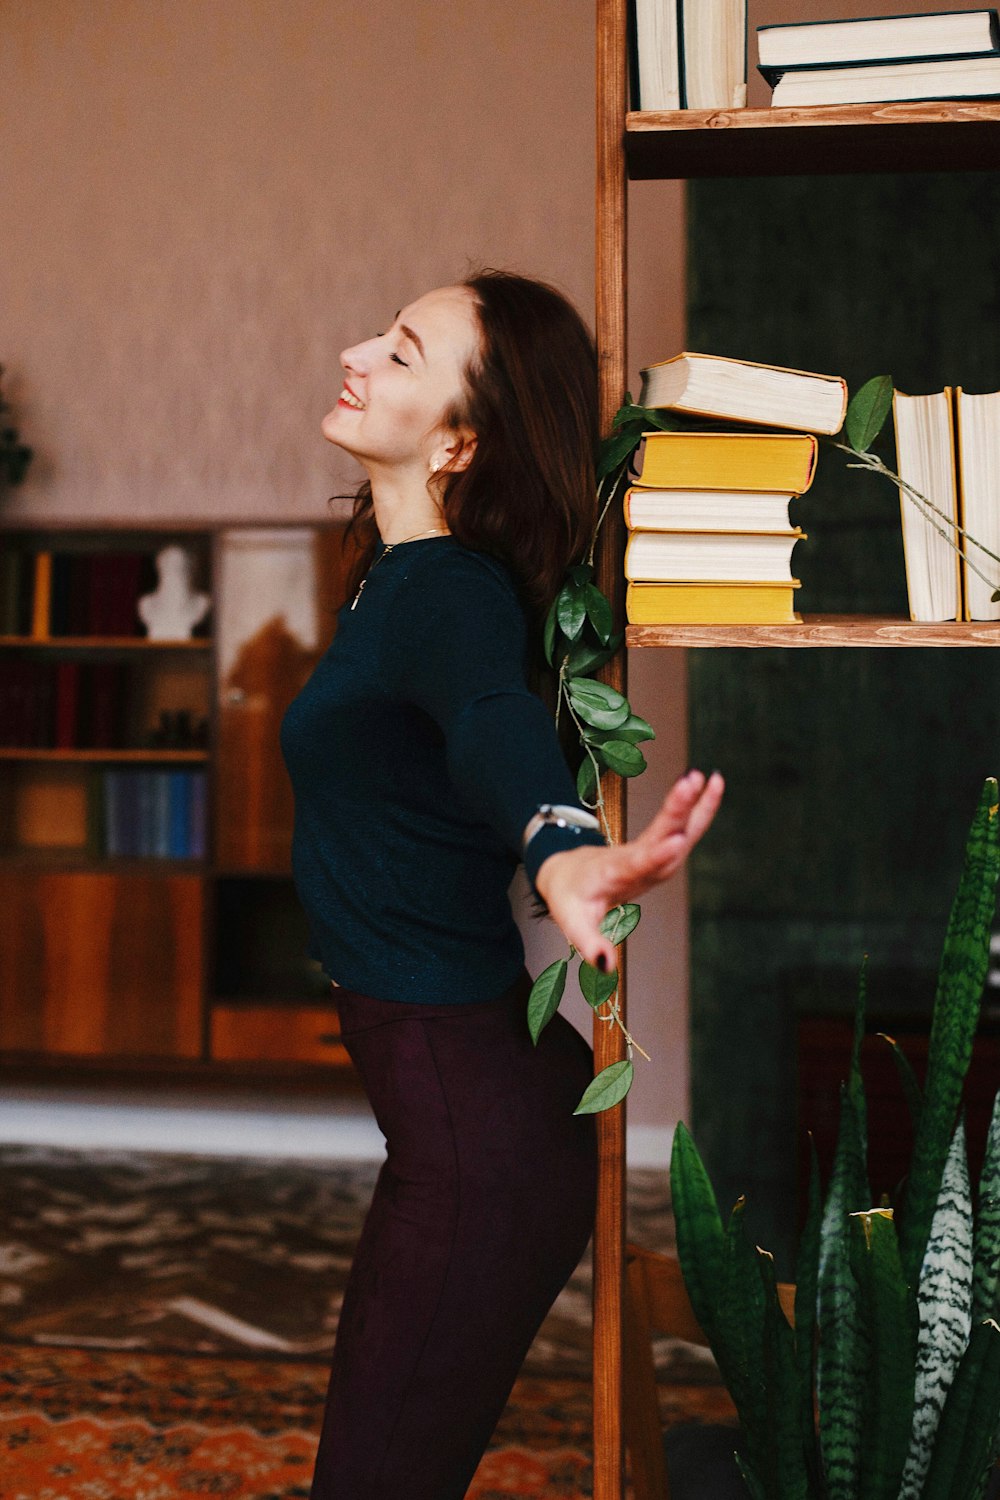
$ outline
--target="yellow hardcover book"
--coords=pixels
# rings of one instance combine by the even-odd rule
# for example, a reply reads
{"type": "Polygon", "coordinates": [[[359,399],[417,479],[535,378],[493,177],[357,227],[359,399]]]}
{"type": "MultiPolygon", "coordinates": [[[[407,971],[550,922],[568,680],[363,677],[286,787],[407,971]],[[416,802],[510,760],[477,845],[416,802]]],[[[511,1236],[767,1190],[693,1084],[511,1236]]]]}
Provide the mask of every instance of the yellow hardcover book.
{"type": "Polygon", "coordinates": [[[964,617],[970,620],[1000,620],[1000,601],[993,602],[992,595],[1000,585],[1000,565],[981,548],[1000,556],[1000,391],[971,395],[956,387],[954,393],[954,410],[961,524],[967,531],[962,543],[967,559],[962,562],[964,617]]]}
{"type": "Polygon", "coordinates": [[[818,451],[817,438],[810,434],[757,434],[718,432],[653,432],[645,434],[641,479],[642,486],[660,488],[784,492],[802,495],[810,487],[815,473],[818,451]]]}
{"type": "Polygon", "coordinates": [[[31,635],[37,639],[47,639],[50,634],[51,604],[52,554],[48,551],[40,551],[35,556],[31,635]]]}
{"type": "Polygon", "coordinates": [[[924,622],[957,620],[963,618],[962,581],[959,553],[951,543],[959,540],[955,527],[961,523],[951,386],[927,396],[910,396],[896,390],[892,399],[899,476],[920,494],[928,498],[947,519],[936,513],[927,514],[900,488],[901,521],[910,619],[924,622]],[[943,527],[952,541],[939,533],[943,527]]]}
{"type": "Polygon", "coordinates": [[[630,624],[660,624],[801,624],[801,618],[794,610],[794,594],[801,584],[795,579],[785,583],[675,583],[671,584],[631,583],[626,590],[626,617],[630,624]]]}
{"type": "Polygon", "coordinates": [[[669,359],[643,369],[640,405],[678,410],[706,417],[827,434],[839,432],[846,413],[848,393],[844,378],[748,361],[685,351],[669,359]]]}

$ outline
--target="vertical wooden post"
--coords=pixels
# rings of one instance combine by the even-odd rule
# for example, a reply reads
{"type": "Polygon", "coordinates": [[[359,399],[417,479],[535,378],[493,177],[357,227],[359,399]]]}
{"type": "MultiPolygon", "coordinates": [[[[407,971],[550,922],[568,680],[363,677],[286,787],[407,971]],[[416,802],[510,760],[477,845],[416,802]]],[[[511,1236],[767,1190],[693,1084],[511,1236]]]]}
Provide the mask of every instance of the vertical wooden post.
{"type": "MultiPolygon", "coordinates": [[[[597,0],[596,96],[597,134],[596,214],[596,334],[600,365],[600,413],[602,432],[606,432],[624,394],[626,375],[626,182],[623,139],[627,86],[626,0],[597,0]]],[[[594,1500],[622,1500],[624,1493],[624,1443],[622,1419],[622,1310],[625,1203],[625,1104],[597,1116],[599,1155],[599,1187],[594,1239],[594,1500]]],[[[622,622],[624,595],[623,555],[624,528],[621,516],[608,512],[597,558],[597,582],[612,604],[617,621],[622,622]]],[[[617,841],[625,838],[625,782],[619,777],[604,779],[605,807],[612,835],[617,841]]],[[[598,1071],[625,1055],[620,1030],[594,1020],[595,1067],[598,1071]]],[[[626,692],[626,666],[624,649],[601,675],[619,691],[626,692]]],[[[620,995],[624,1011],[625,965],[620,978],[620,995]]]]}

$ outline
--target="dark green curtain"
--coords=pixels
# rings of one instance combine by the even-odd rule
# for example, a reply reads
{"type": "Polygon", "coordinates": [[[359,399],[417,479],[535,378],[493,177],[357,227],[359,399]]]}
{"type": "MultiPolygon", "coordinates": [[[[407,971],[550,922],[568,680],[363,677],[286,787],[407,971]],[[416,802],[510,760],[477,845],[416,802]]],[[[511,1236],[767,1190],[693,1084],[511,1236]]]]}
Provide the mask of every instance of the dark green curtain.
{"type": "MultiPolygon", "coordinates": [[[[984,776],[1000,771],[1000,656],[990,650],[783,650],[690,652],[690,763],[724,770],[729,783],[724,811],[691,863],[693,1126],[725,1208],[746,1192],[753,1233],[777,1254],[784,1275],[796,1220],[796,1024],[799,1014],[851,1007],[862,954],[869,953],[871,1006],[885,1015],[929,1003],[966,832],[984,776]]],[[[1000,179],[971,173],[702,181],[689,187],[689,349],[844,375],[852,392],[873,374],[890,374],[899,390],[920,395],[956,383],[973,392],[1000,389],[1000,179]]],[[[792,518],[809,533],[794,553],[801,611],[906,614],[898,493],[886,480],[849,469],[842,454],[824,448],[813,489],[793,505],[792,518]]],[[[890,422],[877,450],[894,466],[890,422]]]]}

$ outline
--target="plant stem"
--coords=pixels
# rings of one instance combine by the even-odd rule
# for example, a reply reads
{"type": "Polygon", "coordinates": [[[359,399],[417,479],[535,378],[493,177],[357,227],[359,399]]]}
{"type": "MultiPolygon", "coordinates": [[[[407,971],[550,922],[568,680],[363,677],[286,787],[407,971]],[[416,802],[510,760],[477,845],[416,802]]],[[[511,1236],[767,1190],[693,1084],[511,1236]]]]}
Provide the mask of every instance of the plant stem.
{"type": "Polygon", "coordinates": [[[833,441],[831,445],[850,455],[855,461],[847,467],[866,468],[892,480],[911,500],[921,512],[927,522],[961,557],[969,569],[993,590],[997,591],[998,583],[986,576],[949,532],[956,532],[991,559],[1000,565],[1000,557],[971,535],[935,503],[887,467],[879,457],[869,452],[859,452],[842,443],[833,441]],[[948,530],[937,524],[932,518],[931,512],[947,523],[948,530]]]}

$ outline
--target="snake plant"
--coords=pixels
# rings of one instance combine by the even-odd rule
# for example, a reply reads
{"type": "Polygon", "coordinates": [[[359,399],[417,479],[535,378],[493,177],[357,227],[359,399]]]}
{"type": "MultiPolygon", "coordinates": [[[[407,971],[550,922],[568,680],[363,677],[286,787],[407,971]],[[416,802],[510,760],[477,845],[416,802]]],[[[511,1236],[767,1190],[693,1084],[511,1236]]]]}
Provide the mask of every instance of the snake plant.
{"type": "Polygon", "coordinates": [[[823,1197],[813,1151],[808,1213],[798,1254],[794,1329],[781,1310],[770,1255],[752,1246],[744,1231],[742,1198],[725,1226],[692,1136],[682,1124],[676,1132],[671,1167],[678,1252],[688,1291],[738,1411],[744,1435],[737,1463],[751,1500],[982,1500],[1000,1449],[1000,1091],[995,1100],[977,1194],[970,1187],[961,1099],[985,982],[1000,860],[1000,801],[996,779],[988,779],[968,836],[964,864],[945,939],[934,1006],[926,1079],[922,1090],[907,1060],[890,1038],[915,1126],[913,1157],[898,1203],[872,1206],[867,1177],[867,1115],[859,1056],[866,1009],[862,976],[848,1076],[842,1087],[839,1133],[831,1175],[823,1197]]]}

